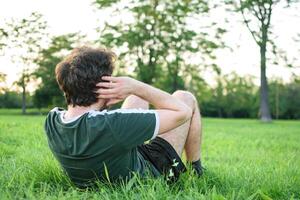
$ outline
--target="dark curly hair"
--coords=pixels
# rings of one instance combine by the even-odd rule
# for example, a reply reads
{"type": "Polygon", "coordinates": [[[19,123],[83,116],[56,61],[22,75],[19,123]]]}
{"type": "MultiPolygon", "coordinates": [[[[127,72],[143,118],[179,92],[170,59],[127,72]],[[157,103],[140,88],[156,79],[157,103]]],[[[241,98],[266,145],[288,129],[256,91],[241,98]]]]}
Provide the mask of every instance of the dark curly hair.
{"type": "Polygon", "coordinates": [[[73,50],[69,56],[68,56],[56,66],[55,72],[57,81],[61,90],[63,91],[68,105],[77,106],[89,106],[97,101],[97,96],[94,92],[96,88],[96,84],[101,81],[101,77],[105,75],[111,75],[113,71],[115,58],[116,58],[114,53],[105,49],[85,47],[81,47],[73,50]]]}

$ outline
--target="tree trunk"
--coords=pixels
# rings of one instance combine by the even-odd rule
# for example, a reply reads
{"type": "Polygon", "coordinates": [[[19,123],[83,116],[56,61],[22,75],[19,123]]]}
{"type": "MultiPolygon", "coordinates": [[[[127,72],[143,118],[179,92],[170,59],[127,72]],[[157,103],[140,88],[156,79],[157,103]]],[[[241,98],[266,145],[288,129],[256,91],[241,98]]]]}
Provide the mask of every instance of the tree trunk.
{"type": "Polygon", "coordinates": [[[178,79],[179,63],[179,58],[178,60],[179,55],[177,53],[176,58],[175,68],[174,70],[173,77],[172,90],[174,93],[177,89],[178,91],[178,79]]]}
{"type": "Polygon", "coordinates": [[[147,67],[148,67],[148,68],[145,75],[146,75],[147,79],[147,82],[146,83],[151,85],[153,83],[153,79],[155,78],[156,69],[156,65],[155,50],[151,48],[150,47],[149,59],[147,67]]]}
{"type": "Polygon", "coordinates": [[[261,76],[260,95],[260,117],[261,121],[265,122],[269,122],[272,120],[271,117],[269,108],[268,93],[268,89],[266,73],[266,54],[267,38],[266,34],[263,34],[262,42],[260,46],[261,66],[260,65],[261,71],[261,76]]]}
{"type": "Polygon", "coordinates": [[[279,117],[279,83],[276,82],[276,97],[274,98],[276,98],[275,102],[277,103],[275,103],[276,107],[276,119],[280,118],[279,117]]]}
{"type": "Polygon", "coordinates": [[[178,76],[176,72],[173,74],[172,92],[175,92],[178,88],[177,80],[177,76],[178,76]]]}
{"type": "Polygon", "coordinates": [[[25,84],[23,84],[22,87],[22,114],[26,114],[26,91],[25,84]]]}

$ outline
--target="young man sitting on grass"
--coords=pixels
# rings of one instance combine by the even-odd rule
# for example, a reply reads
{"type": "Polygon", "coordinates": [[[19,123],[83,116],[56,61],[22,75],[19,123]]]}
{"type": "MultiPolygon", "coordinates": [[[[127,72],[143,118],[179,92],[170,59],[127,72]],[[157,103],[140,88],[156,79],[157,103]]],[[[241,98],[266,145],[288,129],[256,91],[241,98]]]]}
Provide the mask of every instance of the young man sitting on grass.
{"type": "Polygon", "coordinates": [[[128,77],[112,77],[115,58],[114,54],[104,49],[95,49],[87,47],[75,49],[61,62],[56,67],[56,78],[60,88],[64,93],[68,106],[67,110],[56,108],[49,112],[45,124],[45,128],[49,146],[51,150],[71,180],[76,186],[83,188],[93,185],[96,180],[107,180],[114,181],[130,179],[134,173],[144,176],[149,173],[155,177],[162,175],[169,180],[176,180],[181,172],[185,172],[186,168],[181,159],[182,152],[185,150],[187,162],[191,164],[192,168],[199,176],[203,173],[200,160],[201,130],[201,119],[197,102],[195,98],[190,92],[182,91],[177,91],[171,95],[163,91],[139,81],[128,77]],[[105,108],[124,100],[121,109],[107,111],[105,108]],[[155,109],[149,111],[149,103],[153,105],[155,109]],[[144,144],[147,140],[150,143],[144,144]]]}

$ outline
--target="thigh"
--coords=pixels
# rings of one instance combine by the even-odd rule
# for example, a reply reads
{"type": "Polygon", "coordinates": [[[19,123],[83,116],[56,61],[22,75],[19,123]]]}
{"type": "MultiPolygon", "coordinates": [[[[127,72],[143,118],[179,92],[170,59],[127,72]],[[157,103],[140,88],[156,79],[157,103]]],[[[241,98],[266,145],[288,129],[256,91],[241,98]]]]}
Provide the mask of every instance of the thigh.
{"type": "Polygon", "coordinates": [[[172,145],[172,146],[180,157],[181,157],[185,144],[189,129],[190,125],[190,120],[188,121],[182,125],[165,133],[158,135],[158,137],[160,137],[164,139],[172,145]]]}
{"type": "MultiPolygon", "coordinates": [[[[179,156],[181,156],[182,153],[185,145],[188,134],[190,128],[191,120],[188,121],[182,125],[174,129],[160,135],[159,136],[168,141],[173,147],[176,151],[179,156]]],[[[194,97],[190,92],[184,91],[177,91],[171,95],[173,95],[175,97],[180,100],[188,106],[192,108],[194,111],[195,102],[194,97]]]]}

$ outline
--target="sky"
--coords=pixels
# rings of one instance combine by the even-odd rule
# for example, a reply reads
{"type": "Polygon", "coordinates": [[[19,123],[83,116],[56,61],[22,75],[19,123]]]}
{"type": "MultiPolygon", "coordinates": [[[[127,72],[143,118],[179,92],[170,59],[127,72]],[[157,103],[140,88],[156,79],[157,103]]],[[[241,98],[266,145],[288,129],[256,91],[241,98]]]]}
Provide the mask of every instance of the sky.
{"type": "MultiPolygon", "coordinates": [[[[51,35],[57,35],[80,31],[82,33],[87,35],[89,39],[94,39],[98,36],[94,28],[101,26],[105,20],[109,19],[109,12],[102,10],[96,10],[89,0],[8,0],[10,1],[0,0],[0,26],[4,19],[15,18],[21,18],[28,17],[32,11],[37,11],[43,15],[48,24],[48,30],[51,35]]],[[[217,58],[216,62],[222,70],[224,74],[235,72],[241,75],[252,75],[257,77],[256,82],[258,83],[260,70],[259,65],[259,50],[247,29],[241,22],[240,16],[232,16],[228,24],[224,25],[228,28],[228,32],[224,36],[224,40],[230,48],[217,51],[217,58]]],[[[288,9],[279,6],[275,8],[272,20],[273,29],[276,33],[276,37],[275,41],[280,48],[287,50],[289,56],[297,58],[300,50],[300,42],[296,43],[291,39],[300,33],[300,6],[288,9]]],[[[9,56],[0,56],[0,72],[7,74],[7,85],[10,86],[18,77],[21,68],[11,62],[9,56]]],[[[292,73],[300,76],[300,67],[293,69],[284,67],[268,65],[267,72],[268,77],[277,77],[281,78],[285,81],[289,81],[292,73]]],[[[228,13],[222,10],[216,10],[209,16],[221,24],[224,23],[224,18],[228,17],[228,13]]],[[[212,81],[209,70],[204,75],[208,82],[212,81]]],[[[191,21],[190,23],[196,27],[199,23],[191,21]]]]}

